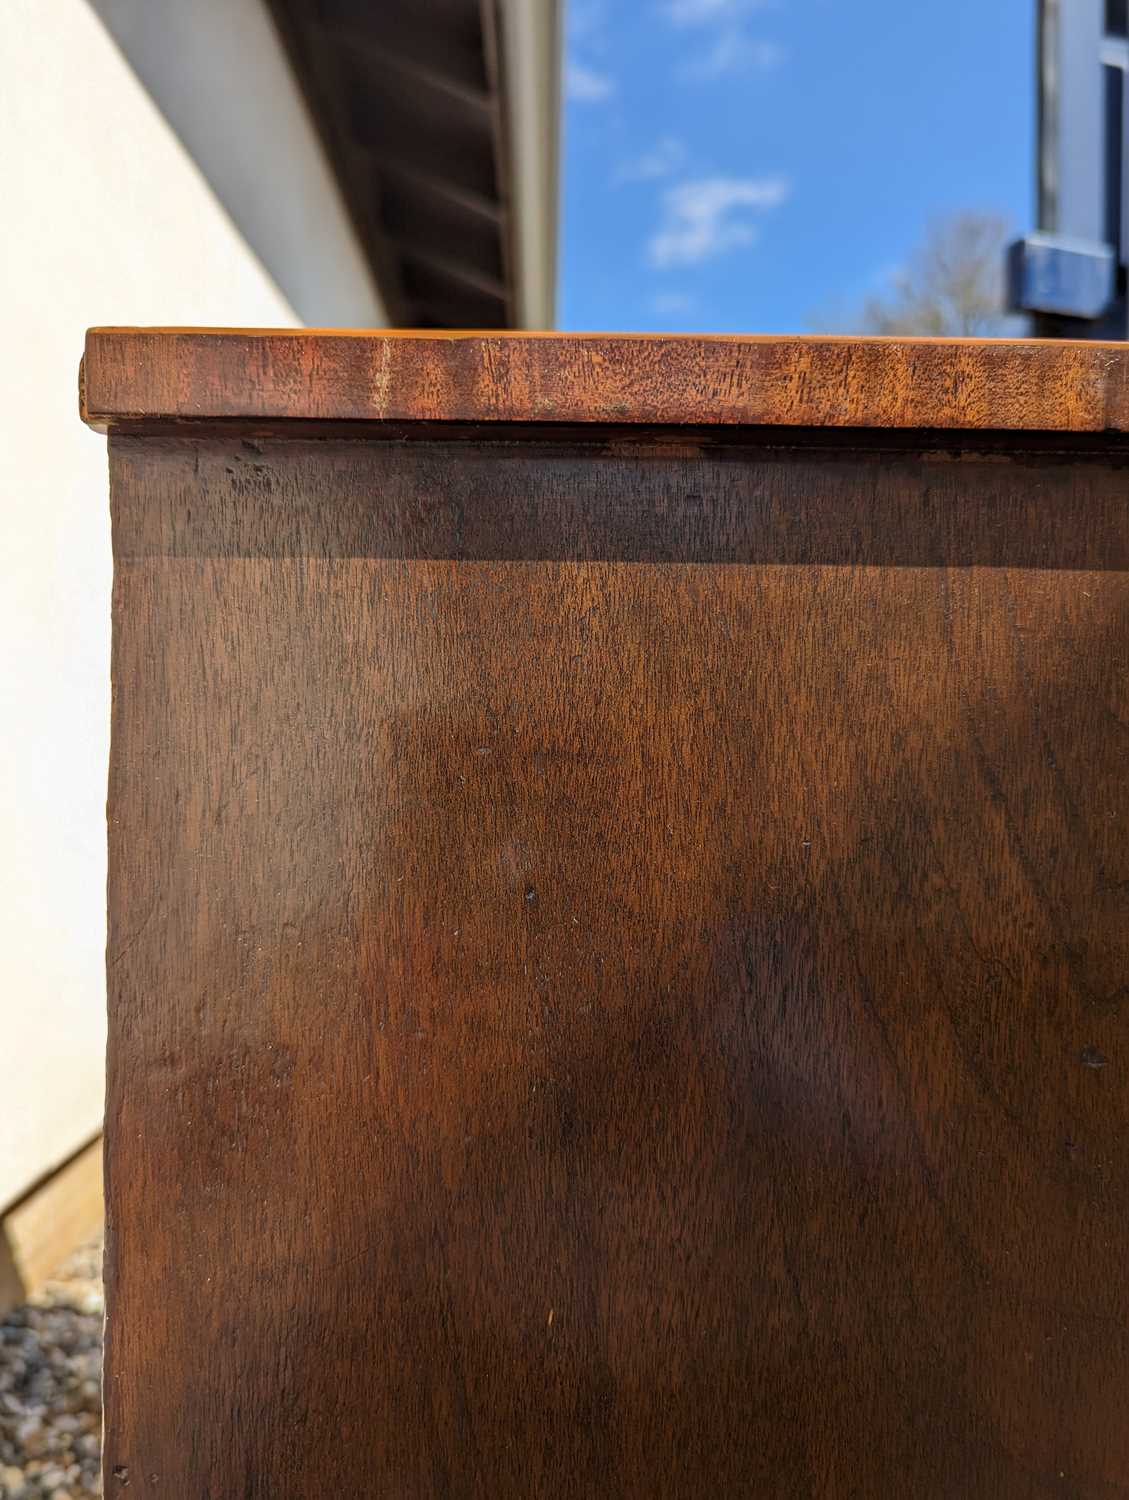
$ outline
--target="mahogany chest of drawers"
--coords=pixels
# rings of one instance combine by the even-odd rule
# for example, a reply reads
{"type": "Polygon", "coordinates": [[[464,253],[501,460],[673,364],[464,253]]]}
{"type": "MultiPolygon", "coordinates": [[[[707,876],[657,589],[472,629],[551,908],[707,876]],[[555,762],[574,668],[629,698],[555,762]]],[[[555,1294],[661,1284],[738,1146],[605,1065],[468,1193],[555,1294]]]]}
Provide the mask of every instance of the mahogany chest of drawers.
{"type": "Polygon", "coordinates": [[[109,435],[115,564],[109,907],[107,1494],[294,1500],[316,1497],[1108,1497],[1129,1492],[1129,449],[1129,347],[1102,345],[96,330],[86,344],[84,414],[109,435]]]}

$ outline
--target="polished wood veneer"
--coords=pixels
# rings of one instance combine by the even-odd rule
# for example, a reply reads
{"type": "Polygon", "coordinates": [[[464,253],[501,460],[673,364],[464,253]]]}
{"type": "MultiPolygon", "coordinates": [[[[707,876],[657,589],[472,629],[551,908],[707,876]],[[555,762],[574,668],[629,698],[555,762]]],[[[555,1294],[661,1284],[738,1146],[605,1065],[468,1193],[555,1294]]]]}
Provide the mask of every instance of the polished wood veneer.
{"type": "Polygon", "coordinates": [[[460,338],[104,330],[89,335],[84,412],[109,432],[115,563],[110,855],[106,1491],[209,1497],[1108,1497],[1129,1492],[1129,841],[1129,519],[1123,346],[815,341],[460,338]]]}

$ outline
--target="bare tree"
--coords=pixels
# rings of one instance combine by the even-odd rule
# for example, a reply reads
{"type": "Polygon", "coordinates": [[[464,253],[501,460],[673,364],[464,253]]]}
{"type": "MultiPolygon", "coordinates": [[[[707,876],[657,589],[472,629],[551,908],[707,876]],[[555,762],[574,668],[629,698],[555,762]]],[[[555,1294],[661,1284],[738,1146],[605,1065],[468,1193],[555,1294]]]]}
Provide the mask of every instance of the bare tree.
{"type": "Polygon", "coordinates": [[[1022,321],[1008,316],[1005,305],[1005,249],[1009,236],[1008,224],[1001,216],[967,211],[934,221],[904,267],[891,274],[887,288],[866,298],[857,312],[848,319],[835,318],[862,332],[885,335],[982,336],[1023,333],[1022,321]]]}

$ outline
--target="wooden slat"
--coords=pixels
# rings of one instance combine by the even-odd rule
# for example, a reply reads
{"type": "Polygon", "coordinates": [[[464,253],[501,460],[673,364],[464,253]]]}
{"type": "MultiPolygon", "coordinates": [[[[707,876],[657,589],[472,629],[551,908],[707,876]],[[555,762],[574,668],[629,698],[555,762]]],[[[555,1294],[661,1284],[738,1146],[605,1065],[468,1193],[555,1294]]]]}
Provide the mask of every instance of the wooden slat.
{"type": "Polygon", "coordinates": [[[504,269],[496,216],[484,215],[412,179],[385,172],[380,181],[380,218],[386,234],[396,246],[430,247],[429,253],[442,246],[440,253],[493,280],[496,285],[504,288],[504,269]]]}
{"type": "Polygon", "coordinates": [[[1009,430],[1092,433],[1129,430],[1129,345],[1047,341],[899,340],[846,338],[560,335],[99,328],[86,335],[83,413],[88,423],[103,430],[124,419],[267,419],[759,425],[1009,430]]]}
{"type": "MultiPolygon", "coordinates": [[[[404,256],[382,214],[385,179],[428,179],[430,192],[439,191],[472,208],[483,221],[480,232],[494,241],[492,257],[511,281],[508,137],[498,134],[504,105],[492,92],[502,85],[493,58],[492,12],[483,13],[478,0],[457,4],[396,0],[395,5],[334,4],[311,7],[292,0],[271,0],[271,6],[339,179],[392,320],[412,325],[434,316],[444,327],[493,326],[479,311],[479,293],[462,279],[441,301],[411,291],[402,264],[404,256]]],[[[514,316],[516,287],[505,285],[499,326],[508,326],[514,316]]],[[[457,241],[443,235],[424,248],[447,258],[457,257],[457,241]]]]}
{"type": "Polygon", "coordinates": [[[99,1137],[66,1163],[0,1218],[0,1313],[26,1300],[76,1249],[99,1232],[103,1217],[102,1142],[99,1137]]]}

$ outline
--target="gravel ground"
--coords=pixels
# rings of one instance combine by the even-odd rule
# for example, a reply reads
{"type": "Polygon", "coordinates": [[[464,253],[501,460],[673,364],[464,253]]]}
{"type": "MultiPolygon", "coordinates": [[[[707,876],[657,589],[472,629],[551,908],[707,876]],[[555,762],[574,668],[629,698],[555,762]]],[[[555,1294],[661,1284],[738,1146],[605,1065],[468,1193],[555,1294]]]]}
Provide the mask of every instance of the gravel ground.
{"type": "Polygon", "coordinates": [[[0,1497],[4,1500],[30,1500],[51,1495],[56,1500],[82,1500],[103,1495],[100,1477],[101,1415],[100,1381],[103,1314],[100,1243],[80,1250],[27,1304],[0,1320],[0,1497]]]}

